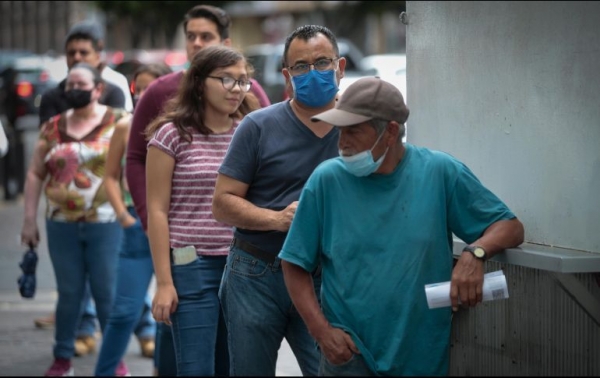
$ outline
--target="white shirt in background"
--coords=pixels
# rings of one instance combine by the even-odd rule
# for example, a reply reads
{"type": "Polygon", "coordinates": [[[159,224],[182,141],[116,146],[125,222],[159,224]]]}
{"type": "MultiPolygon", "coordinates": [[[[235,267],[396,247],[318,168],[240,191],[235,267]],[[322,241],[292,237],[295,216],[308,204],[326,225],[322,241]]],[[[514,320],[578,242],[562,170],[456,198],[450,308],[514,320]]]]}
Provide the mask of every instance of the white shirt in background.
{"type": "Polygon", "coordinates": [[[0,158],[4,156],[5,156],[8,151],[8,141],[4,131],[1,120],[0,122],[0,158]]]}
{"type": "Polygon", "coordinates": [[[115,85],[119,87],[123,91],[125,98],[125,110],[129,112],[133,112],[133,103],[128,81],[124,75],[112,69],[106,65],[101,74],[102,79],[115,85]]]}

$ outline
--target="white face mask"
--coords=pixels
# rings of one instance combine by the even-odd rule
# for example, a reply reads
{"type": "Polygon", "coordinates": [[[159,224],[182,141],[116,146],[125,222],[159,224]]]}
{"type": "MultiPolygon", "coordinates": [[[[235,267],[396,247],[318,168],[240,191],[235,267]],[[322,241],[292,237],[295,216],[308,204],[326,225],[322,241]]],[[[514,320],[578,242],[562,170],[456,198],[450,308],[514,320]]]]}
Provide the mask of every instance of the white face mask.
{"type": "Polygon", "coordinates": [[[343,156],[341,149],[339,152],[347,170],[355,176],[360,177],[368,176],[377,170],[381,165],[387,153],[388,147],[382,156],[375,162],[372,155],[372,150],[377,144],[385,132],[385,130],[378,138],[372,148],[351,156],[343,156]]]}

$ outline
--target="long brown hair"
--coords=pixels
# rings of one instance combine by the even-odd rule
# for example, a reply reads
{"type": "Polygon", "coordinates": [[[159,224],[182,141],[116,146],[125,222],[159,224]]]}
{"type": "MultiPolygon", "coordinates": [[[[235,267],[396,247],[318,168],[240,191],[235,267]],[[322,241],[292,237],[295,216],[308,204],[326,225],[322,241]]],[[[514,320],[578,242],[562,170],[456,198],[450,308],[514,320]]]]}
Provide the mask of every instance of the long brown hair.
{"type": "MultiPolygon", "coordinates": [[[[212,130],[205,125],[205,100],[203,95],[206,79],[215,69],[227,67],[234,65],[241,61],[245,61],[248,79],[254,71],[241,52],[226,46],[219,45],[202,48],[194,57],[190,66],[185,73],[180,83],[176,96],[167,102],[161,115],[148,125],[145,131],[146,138],[150,139],[161,126],[172,121],[179,134],[186,141],[191,142],[192,137],[189,128],[193,128],[203,135],[213,134],[212,130]]],[[[231,118],[240,119],[252,111],[261,108],[257,99],[252,93],[247,92],[241,104],[231,118]]]]}

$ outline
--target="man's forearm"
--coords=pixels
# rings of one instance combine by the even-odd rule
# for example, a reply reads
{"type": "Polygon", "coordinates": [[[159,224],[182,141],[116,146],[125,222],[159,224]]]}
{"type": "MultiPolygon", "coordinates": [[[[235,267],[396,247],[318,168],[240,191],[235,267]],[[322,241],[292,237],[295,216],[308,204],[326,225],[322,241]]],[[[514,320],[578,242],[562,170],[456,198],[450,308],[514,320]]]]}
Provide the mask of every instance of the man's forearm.
{"type": "Polygon", "coordinates": [[[317,299],[311,274],[299,266],[289,262],[282,260],[282,269],[284,274],[284,278],[287,289],[291,299],[298,312],[306,324],[310,334],[318,341],[321,335],[330,326],[321,309],[317,299]]]}
{"type": "Polygon", "coordinates": [[[263,208],[257,207],[247,200],[238,196],[231,194],[222,194],[214,198],[213,207],[213,214],[216,220],[236,227],[249,230],[265,231],[278,230],[277,216],[279,212],[263,208]]]}
{"type": "Polygon", "coordinates": [[[132,197],[136,211],[141,220],[144,230],[147,230],[146,190],[146,183],[145,172],[147,149],[147,142],[142,134],[145,127],[143,121],[137,120],[134,115],[127,148],[126,171],[126,176],[128,187],[132,197]]]}
{"type": "Polygon", "coordinates": [[[524,242],[524,228],[521,222],[516,218],[509,220],[505,220],[499,221],[491,225],[478,240],[474,243],[483,247],[488,255],[488,258],[508,248],[516,247],[524,242]]]}
{"type": "Polygon", "coordinates": [[[126,177],[130,193],[133,200],[136,212],[140,219],[144,229],[147,230],[146,192],[145,175],[145,157],[143,163],[142,163],[137,156],[131,156],[129,151],[127,155],[126,172],[126,177]]]}

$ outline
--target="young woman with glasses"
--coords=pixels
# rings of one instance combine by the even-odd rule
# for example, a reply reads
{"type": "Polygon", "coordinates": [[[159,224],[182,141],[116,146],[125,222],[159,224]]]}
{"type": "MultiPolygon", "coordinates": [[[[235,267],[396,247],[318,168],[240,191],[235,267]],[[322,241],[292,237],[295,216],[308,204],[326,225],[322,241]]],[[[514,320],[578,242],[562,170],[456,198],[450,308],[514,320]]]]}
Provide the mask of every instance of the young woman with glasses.
{"type": "Polygon", "coordinates": [[[167,105],[164,114],[150,124],[145,133],[149,139],[146,166],[148,233],[157,283],[157,287],[153,302],[153,314],[156,320],[171,325],[176,353],[178,375],[210,376],[215,374],[216,365],[223,366],[228,364],[226,336],[218,295],[219,288],[232,237],[232,228],[215,220],[212,214],[212,198],[217,172],[236,127],[243,116],[260,107],[255,97],[249,93],[251,69],[241,53],[226,46],[210,46],[203,49],[195,55],[176,95],[167,105]]]}

